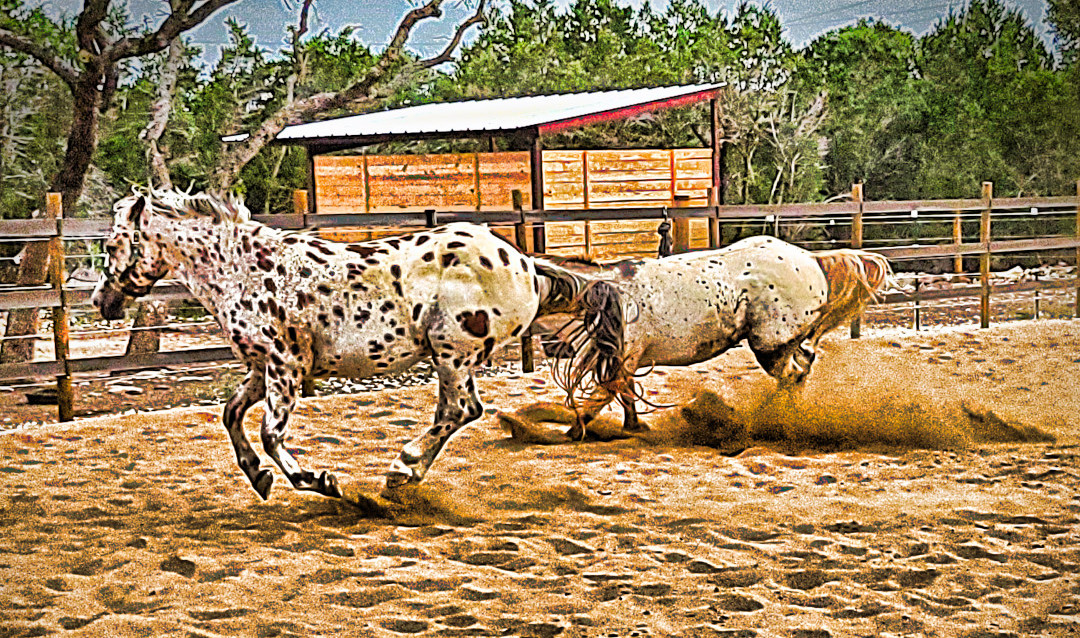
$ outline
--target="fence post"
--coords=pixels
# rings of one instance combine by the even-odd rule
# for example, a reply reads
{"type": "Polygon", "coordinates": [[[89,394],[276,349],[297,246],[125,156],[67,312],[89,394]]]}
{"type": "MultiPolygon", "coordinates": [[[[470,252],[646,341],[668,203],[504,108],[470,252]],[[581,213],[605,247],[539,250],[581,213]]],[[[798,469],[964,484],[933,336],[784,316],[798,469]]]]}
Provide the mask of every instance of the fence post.
{"type": "MultiPolygon", "coordinates": [[[[956,245],[961,244],[963,240],[961,211],[957,210],[954,213],[952,232],[953,242],[956,245]]],[[[963,257],[958,254],[954,256],[954,272],[957,274],[963,274],[963,257]]]]}
{"type": "Polygon", "coordinates": [[[309,211],[308,206],[308,192],[304,189],[296,189],[293,194],[293,199],[294,213],[300,216],[302,227],[306,229],[308,224],[308,219],[307,219],[309,211]]]}
{"type": "MultiPolygon", "coordinates": [[[[672,250],[674,255],[690,251],[691,235],[690,218],[677,216],[673,214],[672,219],[673,243],[672,250]]],[[[675,195],[673,208],[678,209],[687,207],[689,203],[689,196],[685,195],[675,195]]]]}
{"type": "Polygon", "coordinates": [[[990,310],[990,249],[991,227],[991,216],[993,193],[993,182],[982,182],[982,193],[983,207],[980,218],[980,242],[983,246],[983,251],[980,255],[980,280],[981,284],[980,313],[980,328],[989,328],[990,310]]]}
{"type": "MultiPolygon", "coordinates": [[[[519,220],[515,225],[515,241],[522,252],[532,252],[533,234],[530,227],[525,221],[523,206],[523,196],[521,190],[515,189],[511,192],[514,211],[519,214],[519,220]]],[[[527,327],[520,337],[522,371],[532,373],[535,369],[531,327],[527,327]]]]}
{"type": "MultiPolygon", "coordinates": [[[[294,190],[293,197],[294,212],[300,216],[303,229],[308,229],[308,214],[309,212],[308,191],[303,189],[294,190]]],[[[301,382],[301,397],[308,397],[315,396],[316,392],[315,383],[315,379],[311,377],[304,377],[301,382]]]]}
{"type": "Polygon", "coordinates": [[[63,209],[61,193],[47,193],[46,198],[46,206],[48,215],[56,220],[56,235],[48,240],[49,261],[49,276],[53,287],[59,294],[59,305],[52,307],[52,313],[55,359],[61,363],[63,371],[56,379],[58,403],[58,416],[60,421],[72,421],[74,416],[74,401],[70,362],[68,313],[66,293],[64,289],[65,269],[65,253],[63,243],[63,209]]]}
{"type": "Polygon", "coordinates": [[[717,249],[721,247],[722,241],[722,234],[719,216],[719,205],[716,198],[716,190],[712,187],[706,188],[708,206],[714,207],[712,212],[707,219],[709,234],[709,247],[712,249],[717,249]]]}
{"type": "MultiPolygon", "coordinates": [[[[857,203],[857,208],[852,217],[851,246],[854,249],[861,249],[863,245],[863,183],[857,183],[852,185],[851,197],[853,202],[857,203]]],[[[861,337],[861,313],[852,319],[850,326],[850,337],[854,339],[861,337]]]]}

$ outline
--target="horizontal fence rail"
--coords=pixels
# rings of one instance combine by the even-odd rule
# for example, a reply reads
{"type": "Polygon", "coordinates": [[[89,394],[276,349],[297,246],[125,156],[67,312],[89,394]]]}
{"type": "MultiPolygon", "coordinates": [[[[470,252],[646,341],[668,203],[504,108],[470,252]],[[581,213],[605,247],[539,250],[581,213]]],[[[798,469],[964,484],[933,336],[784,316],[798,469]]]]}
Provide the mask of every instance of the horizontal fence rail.
{"type": "MultiPolygon", "coordinates": [[[[849,201],[805,204],[598,208],[545,210],[523,206],[527,199],[518,191],[512,192],[512,210],[482,210],[308,213],[307,193],[299,190],[294,198],[295,212],[252,217],[274,228],[330,233],[369,231],[367,237],[393,234],[459,221],[489,224],[528,252],[546,252],[545,231],[553,224],[584,223],[584,232],[570,232],[588,257],[602,240],[609,258],[656,244],[655,223],[670,217],[676,251],[723,245],[724,228],[740,225],[776,234],[786,223],[840,231],[839,238],[806,243],[858,247],[882,254],[894,262],[922,260],[953,260],[959,273],[963,257],[979,258],[978,283],[939,288],[886,292],[876,303],[887,306],[968,298],[979,298],[981,326],[989,325],[989,302],[991,295],[1069,290],[1076,294],[1074,314],[1080,314],[1080,269],[1072,277],[1003,283],[991,281],[990,258],[1027,253],[1068,255],[1075,266],[1080,263],[1080,182],[1077,197],[993,198],[991,185],[984,185],[983,198],[909,201],[862,201],[861,186],[856,186],[849,201]],[[888,245],[892,240],[866,238],[867,226],[922,223],[944,225],[944,234],[899,245],[888,245]],[[1063,232],[1048,236],[994,236],[994,222],[1028,220],[1057,220],[1063,232]],[[707,224],[692,229],[690,222],[707,224]]],[[[209,347],[140,354],[75,358],[68,355],[68,310],[88,308],[93,286],[51,284],[34,286],[0,286],[0,313],[26,309],[49,309],[53,319],[54,342],[58,356],[55,360],[0,364],[0,384],[33,379],[55,379],[60,390],[60,416],[70,418],[72,398],[62,396],[73,375],[125,372],[233,360],[229,347],[209,347]]],[[[103,240],[110,232],[112,220],[63,218],[57,198],[50,196],[49,218],[0,221],[0,242],[50,242],[54,255],[64,261],[63,242],[103,240]]],[[[192,300],[186,289],[174,281],[162,281],[145,300],[171,302],[192,300]]],[[[531,368],[532,338],[523,338],[522,365],[531,368]]],[[[852,336],[858,336],[858,321],[852,325],[852,336]]],[[[25,339],[39,339],[43,335],[27,335],[25,339]]],[[[84,249],[77,257],[91,257],[84,249]]]]}

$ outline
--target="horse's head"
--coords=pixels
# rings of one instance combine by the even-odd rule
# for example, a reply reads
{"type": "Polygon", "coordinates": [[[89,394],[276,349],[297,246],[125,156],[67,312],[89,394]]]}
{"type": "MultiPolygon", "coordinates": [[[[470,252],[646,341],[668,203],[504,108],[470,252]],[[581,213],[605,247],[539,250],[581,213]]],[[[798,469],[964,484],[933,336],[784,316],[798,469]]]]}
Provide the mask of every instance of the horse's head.
{"type": "Polygon", "coordinates": [[[134,195],[119,201],[115,207],[115,219],[111,235],[104,245],[107,253],[106,267],[92,297],[92,304],[98,308],[104,318],[110,320],[122,318],[124,304],[127,298],[136,298],[146,295],[157,281],[168,273],[169,267],[156,243],[146,241],[144,234],[149,204],[145,195],[134,195]]]}

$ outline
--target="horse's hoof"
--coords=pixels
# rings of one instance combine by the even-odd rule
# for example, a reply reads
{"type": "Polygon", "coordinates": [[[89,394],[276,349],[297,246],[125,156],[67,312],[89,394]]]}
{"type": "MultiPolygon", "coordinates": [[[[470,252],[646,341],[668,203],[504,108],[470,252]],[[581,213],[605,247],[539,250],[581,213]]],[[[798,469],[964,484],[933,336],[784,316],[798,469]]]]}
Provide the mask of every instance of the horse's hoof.
{"type": "Polygon", "coordinates": [[[386,485],[387,489],[395,489],[404,486],[412,480],[412,475],[395,471],[387,472],[386,479],[386,485]]]}
{"type": "Polygon", "coordinates": [[[254,489],[264,501],[268,499],[273,482],[273,474],[270,470],[264,469],[257,474],[252,484],[254,489]]]}
{"type": "Polygon", "coordinates": [[[323,495],[334,498],[341,498],[342,496],[338,481],[334,475],[325,471],[320,476],[318,482],[318,491],[323,495]]]}

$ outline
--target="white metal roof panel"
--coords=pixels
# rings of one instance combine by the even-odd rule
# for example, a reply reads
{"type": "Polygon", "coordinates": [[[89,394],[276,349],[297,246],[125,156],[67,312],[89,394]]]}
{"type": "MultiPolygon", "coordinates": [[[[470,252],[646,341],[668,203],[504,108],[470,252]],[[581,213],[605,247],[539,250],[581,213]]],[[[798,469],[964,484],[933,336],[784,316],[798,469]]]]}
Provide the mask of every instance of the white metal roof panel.
{"type": "Polygon", "coordinates": [[[426,104],[290,126],[286,127],[276,136],[279,141],[294,140],[419,134],[496,132],[526,128],[674,99],[721,88],[723,84],[702,84],[612,91],[549,95],[426,104]]]}

